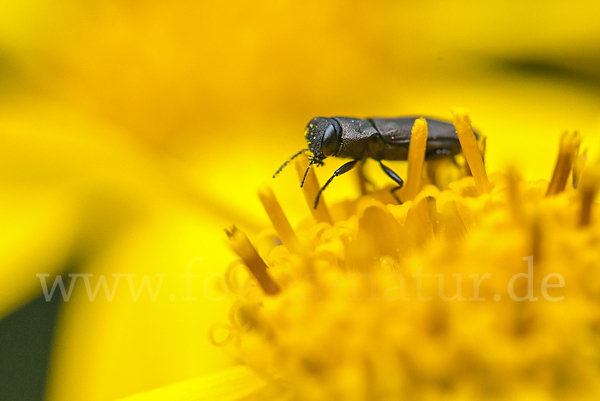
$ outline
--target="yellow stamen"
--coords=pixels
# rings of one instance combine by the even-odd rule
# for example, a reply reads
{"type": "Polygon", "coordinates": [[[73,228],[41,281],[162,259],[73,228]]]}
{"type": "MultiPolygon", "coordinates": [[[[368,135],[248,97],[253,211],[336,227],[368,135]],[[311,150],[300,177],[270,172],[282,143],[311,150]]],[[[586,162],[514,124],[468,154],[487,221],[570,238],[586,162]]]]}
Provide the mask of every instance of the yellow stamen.
{"type": "Polygon", "coordinates": [[[585,167],[587,160],[587,149],[586,149],[576,155],[575,161],[573,165],[572,178],[573,176],[573,187],[578,188],[581,177],[581,174],[585,167]]]}
{"type": "Polygon", "coordinates": [[[427,121],[423,118],[419,118],[415,122],[412,129],[411,138],[409,146],[408,159],[407,184],[403,192],[403,201],[409,200],[413,200],[420,190],[421,179],[425,155],[428,132],[427,121]]]}
{"type": "Polygon", "coordinates": [[[456,129],[463,152],[475,181],[478,195],[481,195],[489,191],[489,184],[479,147],[471,126],[471,122],[468,113],[465,109],[459,108],[453,111],[453,123],[456,129]]]}
{"type": "Polygon", "coordinates": [[[258,195],[263,206],[272,224],[284,245],[293,253],[300,253],[300,243],[284,212],[276,198],[271,188],[267,186],[261,186],[258,191],[258,195]]]}
{"type": "MultiPolygon", "coordinates": [[[[314,203],[317,195],[320,189],[320,186],[313,168],[311,167],[308,172],[302,189],[305,199],[314,218],[317,223],[325,222],[333,226],[333,221],[326,204],[323,194],[321,196],[317,208],[314,208],[314,203]]],[[[308,160],[306,156],[301,156],[296,158],[295,165],[300,182],[301,182],[308,166],[308,160]]]]}
{"type": "MultiPolygon", "coordinates": [[[[479,150],[480,153],[484,164],[485,166],[485,159],[487,142],[487,138],[484,136],[480,136],[480,138],[477,142],[479,150]]],[[[464,175],[467,176],[472,176],[472,173],[468,164],[469,163],[465,163],[464,166],[464,175]]]]}
{"type": "Polygon", "coordinates": [[[478,142],[478,146],[484,163],[485,165],[485,160],[487,148],[487,137],[485,136],[481,136],[480,140],[478,142]]]}
{"type": "Polygon", "coordinates": [[[591,222],[591,218],[593,201],[599,189],[600,183],[600,164],[598,163],[584,170],[579,188],[582,193],[580,219],[579,226],[589,226],[591,222]]]}
{"type": "Polygon", "coordinates": [[[234,226],[231,230],[225,230],[231,242],[231,245],[236,254],[240,257],[253,276],[255,277],[266,294],[272,295],[277,294],[280,290],[278,286],[267,272],[267,266],[249,240],[245,234],[234,226]]]}
{"type": "Polygon", "coordinates": [[[561,137],[559,155],[551,181],[547,191],[546,196],[556,195],[564,190],[577,153],[580,145],[581,139],[577,132],[570,133],[566,132],[561,137]]]}

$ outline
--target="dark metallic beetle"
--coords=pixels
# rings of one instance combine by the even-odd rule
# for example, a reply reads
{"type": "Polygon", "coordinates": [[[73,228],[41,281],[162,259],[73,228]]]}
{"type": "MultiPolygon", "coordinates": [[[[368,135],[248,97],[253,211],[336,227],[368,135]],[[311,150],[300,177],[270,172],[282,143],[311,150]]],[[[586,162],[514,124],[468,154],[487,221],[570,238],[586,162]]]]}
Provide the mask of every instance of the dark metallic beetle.
{"type": "MultiPolygon", "coordinates": [[[[400,202],[393,192],[403,187],[403,180],[392,170],[383,164],[381,160],[407,160],[409,146],[413,124],[418,117],[384,118],[373,118],[367,119],[343,117],[317,117],[310,121],[304,133],[309,147],[298,152],[282,165],[273,176],[274,177],[292,160],[300,154],[309,151],[313,154],[310,161],[304,177],[312,164],[323,165],[323,160],[328,157],[350,158],[354,159],[340,167],[318,192],[314,205],[316,209],[321,194],[334,178],[351,170],[358,162],[367,158],[371,158],[378,161],[383,170],[398,186],[392,189],[392,194],[400,202]]],[[[425,159],[429,160],[441,157],[453,157],[461,152],[461,146],[455,128],[452,123],[435,119],[427,118],[428,134],[425,159]]],[[[303,178],[301,187],[305,184],[303,178]]]]}

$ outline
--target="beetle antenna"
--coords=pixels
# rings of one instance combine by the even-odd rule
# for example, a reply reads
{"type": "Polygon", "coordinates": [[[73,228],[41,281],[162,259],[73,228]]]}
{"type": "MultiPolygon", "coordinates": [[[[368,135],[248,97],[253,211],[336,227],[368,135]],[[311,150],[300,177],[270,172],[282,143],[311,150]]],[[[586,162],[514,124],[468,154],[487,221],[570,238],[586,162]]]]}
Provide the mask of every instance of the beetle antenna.
{"type": "Polygon", "coordinates": [[[281,166],[274,174],[273,177],[274,178],[279,174],[286,165],[298,156],[303,153],[309,150],[310,149],[302,149],[285,162],[281,166]]]}
{"type": "Polygon", "coordinates": [[[312,156],[308,164],[307,168],[304,174],[300,187],[302,188],[309,170],[315,159],[315,156],[312,156]]]}

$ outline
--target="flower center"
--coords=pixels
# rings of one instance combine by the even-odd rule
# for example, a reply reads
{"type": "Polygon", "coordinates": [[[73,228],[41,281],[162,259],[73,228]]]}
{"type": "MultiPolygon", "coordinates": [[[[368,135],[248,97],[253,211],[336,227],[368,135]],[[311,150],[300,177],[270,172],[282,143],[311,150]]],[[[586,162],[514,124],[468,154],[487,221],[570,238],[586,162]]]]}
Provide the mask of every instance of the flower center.
{"type": "MultiPolygon", "coordinates": [[[[269,234],[262,237],[271,243],[261,257],[244,233],[234,228],[227,233],[246,270],[234,263],[225,276],[236,299],[227,323],[215,327],[229,332],[222,344],[233,343],[239,358],[270,381],[284,396],[300,400],[363,399],[509,399],[537,397],[541,399],[597,397],[600,379],[600,226],[594,217],[597,206],[593,203],[600,181],[600,165],[585,165],[586,154],[579,155],[579,134],[562,135],[558,160],[550,184],[545,181],[524,182],[514,169],[504,174],[486,174],[482,155],[485,141],[476,142],[467,113],[458,109],[453,118],[466,163],[462,168],[444,161],[424,162],[428,130],[424,118],[416,121],[409,150],[407,184],[398,194],[404,203],[397,205],[387,189],[365,194],[357,200],[336,205],[344,213],[332,213],[323,198],[314,210],[313,206],[320,187],[313,169],[308,170],[303,192],[315,223],[302,230],[293,230],[271,188],[262,187],[258,194],[277,234],[275,243],[269,234]],[[450,168],[463,176],[447,184],[450,168]],[[566,186],[570,176],[574,186],[566,186]]],[[[308,159],[299,157],[295,161],[300,180],[305,172],[308,159]]]]}

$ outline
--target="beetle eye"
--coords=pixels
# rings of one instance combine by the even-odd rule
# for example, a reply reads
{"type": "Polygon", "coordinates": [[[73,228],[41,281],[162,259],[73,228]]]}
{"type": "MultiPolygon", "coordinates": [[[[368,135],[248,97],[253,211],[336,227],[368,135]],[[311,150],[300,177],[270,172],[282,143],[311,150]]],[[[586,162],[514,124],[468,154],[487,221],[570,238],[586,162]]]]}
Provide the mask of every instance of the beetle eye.
{"type": "Polygon", "coordinates": [[[340,136],[333,125],[331,123],[326,129],[322,141],[322,151],[324,156],[327,157],[336,154],[341,144],[341,140],[340,136]]]}

